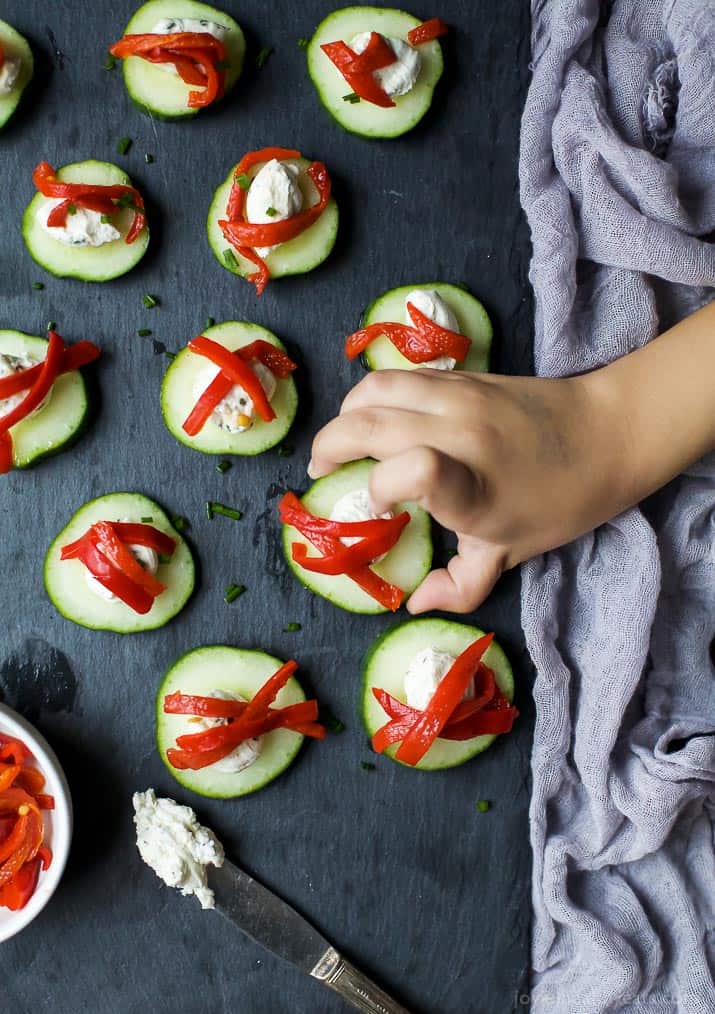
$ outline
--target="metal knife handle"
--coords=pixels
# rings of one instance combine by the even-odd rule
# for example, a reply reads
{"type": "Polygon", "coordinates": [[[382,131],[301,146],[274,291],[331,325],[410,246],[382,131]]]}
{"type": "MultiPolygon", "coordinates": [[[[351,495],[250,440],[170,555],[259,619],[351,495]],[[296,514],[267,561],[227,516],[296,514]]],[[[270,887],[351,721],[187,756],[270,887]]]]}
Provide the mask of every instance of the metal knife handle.
{"type": "Polygon", "coordinates": [[[339,994],[351,1005],[365,1014],[410,1014],[407,1010],[395,1001],[373,982],[338,953],[334,948],[330,948],[311,972],[312,976],[339,994]]]}

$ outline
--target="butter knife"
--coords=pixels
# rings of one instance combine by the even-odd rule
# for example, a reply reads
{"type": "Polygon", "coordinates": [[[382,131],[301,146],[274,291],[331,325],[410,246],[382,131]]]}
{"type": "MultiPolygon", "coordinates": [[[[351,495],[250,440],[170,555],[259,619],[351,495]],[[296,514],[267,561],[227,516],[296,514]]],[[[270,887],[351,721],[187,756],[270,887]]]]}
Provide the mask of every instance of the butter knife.
{"type": "Polygon", "coordinates": [[[367,1014],[410,1014],[348,961],[305,919],[283,900],[227,859],[221,867],[209,869],[208,882],[214,893],[216,909],[250,938],[271,952],[294,965],[341,996],[356,1009],[367,1014]]]}

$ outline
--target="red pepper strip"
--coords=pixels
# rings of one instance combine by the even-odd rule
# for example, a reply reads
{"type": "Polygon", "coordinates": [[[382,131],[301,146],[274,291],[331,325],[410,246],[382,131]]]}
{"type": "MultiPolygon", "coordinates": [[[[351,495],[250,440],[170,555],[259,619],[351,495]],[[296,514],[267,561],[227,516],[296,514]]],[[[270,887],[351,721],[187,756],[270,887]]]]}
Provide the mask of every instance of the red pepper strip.
{"type": "Polygon", "coordinates": [[[378,519],[356,522],[343,522],[314,516],[305,509],[300,501],[292,494],[286,494],[279,505],[281,520],[285,523],[298,527],[293,523],[299,520],[303,534],[309,532],[321,535],[331,535],[337,537],[351,537],[364,539],[380,534],[382,524],[385,519],[378,519]]]}
{"type": "Polygon", "coordinates": [[[350,546],[346,546],[329,556],[314,557],[308,555],[307,547],[301,543],[294,543],[291,548],[293,559],[309,572],[331,575],[349,574],[358,567],[371,564],[379,557],[390,551],[398,541],[402,532],[410,520],[410,515],[406,511],[391,519],[379,519],[380,523],[384,526],[380,535],[365,538],[350,546]]]}
{"type": "Polygon", "coordinates": [[[117,207],[113,202],[106,199],[86,196],[74,201],[71,199],[66,199],[52,209],[47,218],[47,225],[51,227],[63,227],[66,225],[67,217],[73,204],[78,203],[83,207],[92,210],[97,211],[101,214],[111,214],[117,211],[117,207]]]}
{"type": "MultiPolygon", "coordinates": [[[[45,777],[38,769],[24,766],[17,771],[14,781],[17,787],[22,788],[30,794],[35,797],[41,792],[45,784],[45,777]]],[[[0,765],[0,789],[9,787],[11,782],[3,786],[2,775],[5,769],[0,765]]]]}
{"type": "Polygon", "coordinates": [[[150,611],[155,599],[143,588],[138,585],[110,562],[104,554],[98,550],[91,538],[85,538],[80,547],[69,556],[60,555],[62,559],[77,558],[84,564],[95,579],[129,607],[139,614],[144,615],[150,611]]]}
{"type": "Polygon", "coordinates": [[[416,46],[433,40],[448,33],[449,29],[448,25],[440,18],[433,18],[426,21],[412,29],[407,34],[407,40],[411,45],[416,46]]]}
{"type": "Polygon", "coordinates": [[[0,817],[0,845],[4,842],[14,827],[16,822],[15,817],[0,817]]]}
{"type": "Polygon", "coordinates": [[[246,709],[246,702],[242,701],[227,700],[211,697],[183,694],[177,692],[164,696],[163,711],[168,714],[181,714],[211,718],[232,718],[237,717],[246,709]]]}
{"type": "MultiPolygon", "coordinates": [[[[127,545],[140,545],[155,550],[159,555],[171,556],[176,546],[176,541],[165,533],[148,524],[121,522],[110,522],[120,539],[127,545]]],[[[82,550],[87,541],[91,541],[92,527],[86,533],[74,542],[62,547],[61,554],[61,559],[67,559],[76,558],[82,550]]]]}
{"type": "MultiPolygon", "coordinates": [[[[71,346],[65,346],[58,376],[81,368],[96,360],[100,355],[100,349],[91,342],[80,341],[71,346]]],[[[6,399],[31,387],[41,372],[43,363],[39,362],[33,366],[6,377],[0,378],[0,400],[6,399]]]]}
{"type": "Polygon", "coordinates": [[[0,888],[0,907],[4,907],[12,911],[23,909],[36,890],[42,863],[37,859],[25,863],[15,874],[10,881],[0,888]]]}
{"type": "MultiPolygon", "coordinates": [[[[204,336],[200,336],[189,342],[188,348],[197,354],[205,357],[219,367],[222,375],[234,385],[242,387],[252,400],[258,414],[264,422],[269,422],[277,417],[256,374],[242,358],[218,343],[204,336]]],[[[196,404],[202,403],[211,385],[210,385],[196,404]]],[[[184,425],[185,430],[189,420],[184,425]]]]}
{"type": "Polygon", "coordinates": [[[223,92],[224,72],[218,70],[217,64],[226,60],[227,52],[224,44],[209,33],[187,33],[128,35],[110,47],[110,53],[116,57],[125,58],[131,56],[136,56],[154,63],[173,62],[185,83],[203,85],[203,91],[190,91],[188,98],[188,107],[195,108],[208,106],[223,92]],[[188,63],[200,68],[203,78],[198,80],[198,72],[189,69],[188,63]]]}
{"type": "Polygon", "coordinates": [[[25,418],[41,404],[51,389],[59,373],[65,348],[63,340],[52,330],[49,334],[49,343],[46,357],[30,389],[20,404],[0,418],[0,473],[4,474],[11,470],[13,463],[12,440],[10,429],[25,418]]]}
{"type": "Polygon", "coordinates": [[[57,180],[54,168],[44,160],[33,171],[33,182],[37,189],[43,196],[63,199],[63,212],[53,216],[53,224],[64,225],[69,205],[73,203],[97,210],[97,201],[109,200],[112,204],[111,212],[119,211],[116,201],[129,195],[135,207],[133,220],[125,240],[127,244],[133,243],[143,229],[146,223],[143,198],[136,189],[128,185],[93,185],[61,182],[57,180]]]}
{"type": "Polygon", "coordinates": [[[244,176],[256,165],[275,159],[280,161],[300,158],[302,154],[298,150],[275,147],[268,147],[246,153],[235,167],[232,187],[230,192],[226,210],[226,218],[233,221],[242,218],[245,200],[245,192],[238,182],[239,177],[244,176]]]}
{"type": "Polygon", "coordinates": [[[467,337],[435,324],[410,303],[407,307],[415,327],[395,322],[377,322],[355,332],[346,339],[345,352],[347,357],[352,360],[362,353],[373,341],[381,337],[387,337],[403,356],[415,364],[428,362],[442,355],[447,355],[459,362],[464,360],[471,346],[471,340],[467,337]]]}
{"type": "Polygon", "coordinates": [[[95,545],[120,572],[155,598],[166,590],[166,586],[160,582],[150,573],[142,567],[131,551],[119,537],[111,523],[100,521],[92,526],[95,545]]]}
{"type": "Polygon", "coordinates": [[[17,738],[8,736],[0,733],[0,761],[8,761],[14,764],[18,764],[22,765],[27,760],[32,759],[33,755],[24,743],[17,738]]]}
{"type": "Polygon", "coordinates": [[[16,827],[18,834],[16,839],[15,829],[9,838],[0,849],[0,853],[4,852],[8,843],[11,839],[16,843],[13,852],[0,866],[0,887],[8,883],[25,863],[33,859],[42,843],[43,832],[41,819],[34,808],[19,817],[16,827]]]}
{"type": "MultiPolygon", "coordinates": [[[[310,524],[316,520],[293,493],[285,493],[279,504],[281,520],[295,528],[324,555],[333,555],[341,549],[342,543],[331,535],[318,532],[310,524]]],[[[394,612],[400,607],[405,594],[401,589],[387,582],[367,566],[357,568],[347,576],[386,609],[394,612]]]]}
{"type": "MultiPolygon", "coordinates": [[[[225,744],[211,751],[199,752],[190,752],[172,748],[167,749],[167,758],[172,767],[182,770],[186,769],[197,770],[207,767],[226,757],[235,747],[230,744],[225,744]]],[[[325,727],[317,723],[298,723],[294,726],[291,726],[290,730],[310,738],[324,739],[326,735],[325,727]]]]}
{"type": "Polygon", "coordinates": [[[46,794],[39,793],[35,795],[35,799],[38,805],[41,810],[53,810],[55,807],[55,801],[53,796],[46,794]]]}
{"type": "Polygon", "coordinates": [[[157,49],[182,51],[196,49],[208,49],[214,52],[217,60],[222,61],[226,56],[226,50],[224,44],[210,33],[180,32],[181,33],[161,34],[148,33],[127,35],[111,46],[109,52],[117,58],[126,58],[132,56],[142,56],[157,49]]]}
{"type": "Polygon", "coordinates": [[[495,637],[491,633],[480,637],[461,653],[441,681],[425,710],[403,740],[396,754],[396,759],[413,766],[419,762],[439,735],[463,697],[465,691],[478,669],[478,664],[495,637]]]}
{"type": "Polygon", "coordinates": [[[422,337],[428,339],[436,355],[448,355],[460,362],[465,358],[471,346],[471,340],[467,337],[437,324],[425,315],[413,303],[407,303],[407,310],[414,325],[422,337]]]}
{"type": "Polygon", "coordinates": [[[505,698],[502,698],[505,706],[485,708],[460,722],[449,725],[442,735],[445,738],[455,741],[464,741],[481,735],[492,734],[501,734],[510,732],[514,721],[519,714],[517,709],[509,705],[505,698]]]}
{"type": "Polygon", "coordinates": [[[178,747],[189,752],[204,752],[223,745],[229,745],[233,748],[246,739],[254,738],[274,729],[287,727],[292,728],[296,723],[305,724],[317,721],[318,715],[317,701],[313,700],[299,703],[281,708],[268,708],[265,714],[247,723],[243,723],[239,733],[235,733],[235,722],[215,726],[204,731],[178,736],[176,742],[178,747]]]}
{"type": "Polygon", "coordinates": [[[247,362],[257,360],[269,369],[278,379],[285,379],[297,368],[297,364],[291,360],[287,354],[269,342],[262,339],[258,339],[238,349],[233,353],[247,362]]]}
{"type": "Polygon", "coordinates": [[[325,209],[331,195],[331,181],[325,165],[321,162],[312,162],[307,171],[320,195],[318,201],[305,210],[280,221],[258,224],[240,220],[226,221],[221,219],[218,223],[228,241],[237,248],[271,246],[287,242],[295,238],[313,225],[325,209]]]}
{"type": "Polygon", "coordinates": [[[196,49],[186,50],[186,56],[193,60],[197,65],[201,67],[206,77],[205,87],[200,91],[189,91],[188,104],[189,108],[202,108],[208,106],[219,98],[223,94],[224,76],[223,71],[219,71],[216,65],[217,59],[209,49],[196,49]]]}
{"type": "Polygon", "coordinates": [[[356,54],[343,40],[321,45],[323,51],[340,72],[354,93],[362,99],[383,108],[395,107],[395,103],[387,94],[373,75],[377,71],[394,63],[397,58],[392,49],[383,37],[373,31],[367,46],[361,54],[356,54]]]}
{"type": "Polygon", "coordinates": [[[153,63],[173,63],[180,77],[186,84],[204,86],[206,85],[206,76],[201,67],[196,65],[190,58],[181,55],[177,52],[173,53],[156,49],[142,54],[142,58],[153,63]]]}
{"type": "Polygon", "coordinates": [[[41,861],[43,870],[47,870],[51,864],[53,856],[52,850],[47,845],[43,845],[38,849],[37,856],[41,861]]]}
{"type": "Polygon", "coordinates": [[[11,787],[22,770],[21,765],[15,764],[7,764],[0,766],[0,792],[5,790],[11,787]]]}

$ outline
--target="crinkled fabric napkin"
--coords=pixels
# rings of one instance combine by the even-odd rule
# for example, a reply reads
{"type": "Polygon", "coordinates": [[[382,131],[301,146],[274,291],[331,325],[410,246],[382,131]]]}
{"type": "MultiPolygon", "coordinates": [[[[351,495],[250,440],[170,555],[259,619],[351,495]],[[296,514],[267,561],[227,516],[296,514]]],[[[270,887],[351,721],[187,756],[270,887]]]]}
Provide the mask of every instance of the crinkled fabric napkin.
{"type": "MultiPolygon", "coordinates": [[[[713,838],[715,807],[715,680],[711,645],[715,630],[715,456],[709,456],[660,494],[646,512],[633,508],[583,539],[523,566],[522,618],[527,642],[537,670],[531,818],[534,908],[532,1010],[552,1014],[715,1012],[715,868],[713,838]]],[[[522,123],[520,190],[534,240],[531,274],[536,300],[535,361],[538,374],[555,377],[594,368],[626,354],[711,298],[715,277],[715,4],[710,0],[533,0],[533,76],[522,123]]]]}

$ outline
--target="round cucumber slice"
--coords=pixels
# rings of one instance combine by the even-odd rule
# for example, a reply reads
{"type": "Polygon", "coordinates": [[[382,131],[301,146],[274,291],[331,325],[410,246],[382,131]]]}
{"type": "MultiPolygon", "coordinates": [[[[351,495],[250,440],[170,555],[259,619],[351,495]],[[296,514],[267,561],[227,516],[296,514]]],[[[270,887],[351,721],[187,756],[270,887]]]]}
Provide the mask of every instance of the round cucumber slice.
{"type": "MultiPolygon", "coordinates": [[[[19,469],[29,467],[44,458],[63,450],[77,439],[84,427],[88,411],[88,401],[85,383],[79,371],[72,371],[57,378],[49,396],[41,407],[11,429],[14,467],[19,469]]],[[[42,362],[46,356],[48,343],[47,339],[28,335],[15,330],[0,330],[0,355],[4,355],[29,359],[35,362],[42,362]]]]}
{"type": "Polygon", "coordinates": [[[25,38],[11,26],[4,21],[0,20],[0,46],[6,58],[18,58],[22,61],[19,74],[10,92],[0,96],[0,129],[4,126],[16,110],[25,89],[33,77],[34,69],[33,55],[29,45],[25,38]]]}
{"type": "MultiPolygon", "coordinates": [[[[413,657],[422,650],[430,647],[448,651],[456,657],[484,633],[478,628],[447,620],[426,618],[407,621],[391,628],[373,644],[364,662],[362,682],[362,716],[368,734],[371,738],[389,719],[373,695],[372,688],[383,689],[399,700],[405,701],[404,676],[413,657]]],[[[489,747],[498,736],[489,734],[460,742],[437,739],[415,768],[421,770],[434,770],[453,767],[464,763],[489,747]]],[[[493,671],[498,686],[509,702],[513,700],[514,682],[511,666],[502,649],[493,641],[484,656],[484,661],[493,671]]],[[[392,760],[400,744],[395,744],[384,751],[392,760]]]]}
{"type": "MultiPolygon", "coordinates": [[[[273,447],[285,437],[295,417],[298,401],[296,388],[292,377],[277,380],[276,391],[271,402],[277,417],[268,424],[256,416],[250,429],[242,433],[230,433],[219,428],[211,418],[195,437],[189,437],[181,427],[196,402],[194,387],[198,375],[206,368],[209,361],[186,348],[179,353],[166,372],[162,386],[161,405],[165,423],[170,432],[185,445],[207,454],[256,455],[273,447]]],[[[233,351],[261,338],[282,350],[283,345],[273,333],[255,324],[244,322],[230,321],[206,329],[201,333],[233,351]]]]}
{"type": "Polygon", "coordinates": [[[421,23],[419,19],[401,10],[368,6],[355,6],[341,9],[327,16],[318,26],[307,48],[308,70],[322,103],[335,120],[348,131],[368,137],[389,138],[400,136],[416,126],[430,107],[435,87],[443,72],[443,59],[440,43],[436,40],[418,46],[422,61],[420,72],[414,87],[406,95],[394,97],[395,107],[381,108],[367,101],[351,102],[344,100],[351,90],[345,79],[321,48],[323,44],[342,40],[348,43],[359,33],[374,31],[385,36],[407,40],[407,33],[421,23]]]}
{"type": "Polygon", "coordinates": [[[119,492],[105,495],[88,502],[77,511],[49,547],[44,563],[44,580],[47,594],[59,612],[66,618],[81,626],[125,634],[158,628],[164,625],[181,610],[192,593],[194,585],[194,562],[187,544],[174,528],[166,514],[154,501],[138,493],[119,492]],[[81,537],[92,525],[101,520],[141,523],[142,519],[173,538],[177,544],[169,562],[158,565],[157,577],[167,588],[155,600],[151,610],[146,615],[139,615],[119,600],[107,601],[90,590],[86,580],[86,568],[78,559],[60,560],[60,553],[63,546],[81,537]]]}
{"type": "MultiPolygon", "coordinates": [[[[457,318],[460,333],[472,339],[472,346],[465,360],[456,366],[457,370],[482,372],[488,369],[493,330],[491,322],[482,304],[467,289],[452,284],[437,282],[403,286],[390,290],[371,303],[363,314],[361,326],[382,322],[409,322],[405,308],[405,301],[408,294],[415,289],[436,290],[457,318]]],[[[420,365],[412,363],[402,355],[386,337],[380,337],[370,344],[364,354],[370,370],[395,369],[417,369],[420,365]]]]}
{"type": "MultiPolygon", "coordinates": [[[[334,246],[337,234],[339,216],[336,202],[332,197],[317,221],[296,238],[280,245],[264,258],[272,278],[305,273],[314,269],[328,257],[334,246]]],[[[209,209],[207,224],[208,241],[214,254],[223,267],[235,274],[244,278],[256,271],[256,265],[242,257],[230,246],[217,223],[226,217],[226,208],[236,169],[235,165],[223,183],[216,190],[209,209]],[[226,250],[231,251],[227,259],[226,250]]],[[[298,181],[303,193],[304,207],[308,207],[317,201],[319,195],[306,171],[310,164],[309,159],[299,159],[284,160],[285,164],[296,164],[301,170],[298,181]]],[[[265,163],[258,163],[246,174],[252,179],[265,163]]]]}
{"type": "MultiPolygon", "coordinates": [[[[428,514],[415,503],[401,503],[394,507],[396,514],[407,509],[411,517],[398,542],[382,561],[372,565],[372,569],[384,579],[409,594],[417,587],[430,570],[432,559],[431,522],[428,514]]],[[[298,541],[310,546],[309,542],[291,526],[283,525],[283,550],[289,566],[297,578],[309,589],[347,611],[364,614],[379,614],[387,610],[345,575],[332,576],[314,573],[303,569],[292,559],[291,546],[298,541]]],[[[353,491],[367,488],[370,471],[375,465],[374,461],[366,459],[345,465],[330,475],[316,481],[302,498],[302,504],[315,515],[328,518],[337,500],[353,491]]]]}
{"type": "MultiPolygon", "coordinates": [[[[197,90],[196,86],[188,85],[177,75],[138,57],[129,57],[123,61],[123,73],[126,88],[131,98],[140,109],[150,115],[163,119],[182,119],[195,116],[201,109],[187,106],[190,91],[197,90]]],[[[159,21],[168,18],[179,18],[204,19],[227,27],[229,31],[223,40],[226,47],[228,65],[225,71],[224,96],[232,89],[241,73],[245,54],[245,39],[241,28],[235,20],[225,13],[208,5],[190,0],[150,0],[137,10],[125,28],[124,35],[150,33],[159,21]]]]}
{"type": "MultiPolygon", "coordinates": [[[[33,259],[42,267],[54,275],[96,282],[111,280],[128,272],[142,259],[149,243],[149,230],[147,225],[133,243],[127,245],[125,237],[131,225],[133,214],[132,209],[123,209],[112,217],[112,223],[121,234],[118,240],[96,247],[86,246],[82,247],[65,244],[53,238],[38,222],[37,216],[39,209],[53,200],[37,193],[30,202],[23,216],[22,231],[26,245],[33,259]]],[[[59,181],[97,185],[131,185],[130,177],[114,164],[92,160],[66,165],[57,171],[59,181]]]]}
{"type": "MultiPolygon", "coordinates": [[[[198,731],[190,720],[191,716],[167,714],[162,710],[165,696],[174,692],[206,696],[218,689],[250,700],[263,685],[282,665],[282,661],[261,651],[242,649],[219,645],[213,645],[192,650],[182,656],[167,673],[158,691],[156,706],[158,750],[163,761],[174,778],[185,787],[203,796],[221,798],[230,798],[248,794],[262,788],[279,776],[292,762],[300,749],[304,736],[283,728],[264,734],[260,754],[253,764],[238,773],[225,773],[208,767],[197,771],[174,769],[167,759],[167,750],[175,745],[177,736],[198,731]]],[[[305,701],[304,692],[295,678],[291,678],[277,695],[275,706],[281,707],[305,701]]]]}

